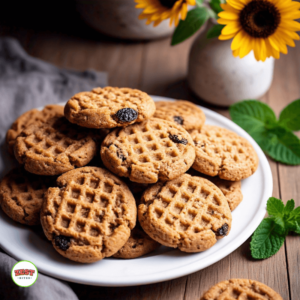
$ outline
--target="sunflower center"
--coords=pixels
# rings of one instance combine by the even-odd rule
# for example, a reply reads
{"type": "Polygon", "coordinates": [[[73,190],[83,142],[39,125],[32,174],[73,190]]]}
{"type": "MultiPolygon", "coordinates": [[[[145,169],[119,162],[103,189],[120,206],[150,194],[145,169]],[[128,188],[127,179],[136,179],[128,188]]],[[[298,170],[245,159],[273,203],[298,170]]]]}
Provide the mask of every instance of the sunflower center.
{"type": "Polygon", "coordinates": [[[164,6],[168,8],[172,8],[174,5],[178,0],[159,0],[160,3],[164,6]]]}
{"type": "Polygon", "coordinates": [[[253,0],[246,5],[241,12],[239,17],[240,23],[244,31],[246,31],[250,36],[258,38],[266,38],[273,34],[279,25],[280,21],[280,14],[278,10],[273,3],[265,0],[253,0]]]}

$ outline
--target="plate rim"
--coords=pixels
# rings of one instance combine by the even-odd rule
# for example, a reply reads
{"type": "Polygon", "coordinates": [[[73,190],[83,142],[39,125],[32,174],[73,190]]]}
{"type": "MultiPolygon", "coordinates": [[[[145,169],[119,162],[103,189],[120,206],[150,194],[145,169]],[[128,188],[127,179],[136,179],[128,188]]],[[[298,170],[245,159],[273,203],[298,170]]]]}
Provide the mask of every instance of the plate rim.
{"type": "MultiPolygon", "coordinates": [[[[268,198],[272,196],[273,188],[273,177],[269,163],[265,155],[261,149],[251,136],[244,130],[232,121],[229,119],[211,110],[194,103],[194,104],[202,109],[204,113],[221,122],[227,124],[234,129],[237,133],[241,132],[252,145],[257,153],[263,172],[263,193],[261,197],[263,199],[257,207],[257,213],[254,220],[252,220],[242,237],[239,236],[225,247],[225,251],[220,255],[216,255],[216,258],[207,257],[204,263],[202,262],[200,268],[197,264],[197,260],[182,266],[176,267],[169,270],[143,275],[127,275],[120,280],[120,276],[117,283],[109,278],[100,281],[95,278],[95,280],[82,278],[78,279],[76,275],[72,277],[54,272],[48,270],[42,267],[39,267],[39,272],[60,279],[71,282],[89,285],[113,287],[130,286],[134,286],[150,284],[171,280],[188,275],[203,269],[221,260],[234,251],[248,239],[258,226],[265,215],[266,211],[266,203],[268,198]]],[[[5,246],[0,239],[0,247],[15,259],[22,260],[22,257],[17,255],[5,246]]],[[[151,95],[154,101],[168,101],[173,102],[177,99],[151,95]]],[[[57,104],[65,105],[65,101],[57,104]]],[[[37,109],[41,109],[44,107],[40,107],[37,109]]]]}

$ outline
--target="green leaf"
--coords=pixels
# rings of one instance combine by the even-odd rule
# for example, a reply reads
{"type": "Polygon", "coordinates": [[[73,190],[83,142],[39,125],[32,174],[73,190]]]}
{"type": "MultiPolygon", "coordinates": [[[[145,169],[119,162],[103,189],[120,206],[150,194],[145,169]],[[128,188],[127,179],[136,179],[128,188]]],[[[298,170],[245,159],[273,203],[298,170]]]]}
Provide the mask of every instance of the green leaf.
{"type": "Polygon", "coordinates": [[[289,214],[292,212],[295,206],[295,203],[293,199],[289,200],[288,200],[284,208],[284,214],[288,215],[289,214]]]}
{"type": "Polygon", "coordinates": [[[221,3],[221,1],[219,0],[211,0],[209,3],[209,5],[216,14],[220,13],[222,10],[223,12],[223,10],[220,5],[221,3]]]}
{"type": "Polygon", "coordinates": [[[204,0],[196,0],[196,5],[200,7],[203,5],[204,0]]]}
{"type": "Polygon", "coordinates": [[[267,211],[270,216],[283,217],[284,213],[284,205],[282,201],[283,200],[278,199],[274,197],[270,197],[267,202],[267,211]]]}
{"type": "Polygon", "coordinates": [[[290,130],[295,131],[299,131],[300,129],[300,99],[294,101],[285,107],[281,112],[279,119],[279,124],[284,127],[285,127],[290,130]]]}
{"type": "Polygon", "coordinates": [[[300,165],[300,139],[290,131],[280,126],[272,109],[267,105],[261,102],[254,100],[247,100],[235,104],[230,107],[230,114],[233,121],[249,133],[266,153],[276,161],[292,165],[300,165]]]}
{"type": "Polygon", "coordinates": [[[215,38],[219,36],[220,36],[222,30],[225,26],[226,25],[217,24],[219,25],[214,25],[213,27],[209,29],[207,33],[207,37],[208,39],[215,38]]]}
{"type": "Polygon", "coordinates": [[[176,45],[182,42],[191,36],[200,29],[201,26],[206,22],[209,17],[209,14],[207,8],[203,7],[199,7],[189,11],[185,20],[184,21],[180,20],[179,24],[175,30],[174,34],[173,35],[171,45],[176,45]]]}
{"type": "Polygon", "coordinates": [[[255,231],[252,237],[250,245],[251,253],[252,257],[256,259],[264,259],[269,257],[277,253],[283,244],[285,240],[285,235],[281,235],[277,233],[278,231],[278,227],[274,221],[274,220],[270,218],[265,218],[261,223],[255,231]]]}
{"type": "Polygon", "coordinates": [[[299,222],[300,220],[300,206],[298,207],[291,212],[288,220],[295,220],[299,222]]]}
{"type": "Polygon", "coordinates": [[[295,228],[294,232],[300,235],[300,227],[297,221],[296,223],[295,221],[296,225],[296,230],[295,228]]]}

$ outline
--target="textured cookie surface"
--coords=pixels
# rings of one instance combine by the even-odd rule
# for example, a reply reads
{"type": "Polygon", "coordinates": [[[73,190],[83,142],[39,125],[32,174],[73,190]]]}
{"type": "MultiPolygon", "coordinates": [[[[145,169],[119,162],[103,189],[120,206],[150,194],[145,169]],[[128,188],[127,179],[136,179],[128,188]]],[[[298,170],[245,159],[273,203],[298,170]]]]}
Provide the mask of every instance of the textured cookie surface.
{"type": "Polygon", "coordinates": [[[153,118],[138,124],[134,124],[123,129],[116,129],[106,137],[101,147],[101,155],[103,162],[107,168],[117,175],[127,177],[132,181],[142,183],[154,183],[160,180],[171,180],[186,172],[193,163],[195,158],[195,151],[193,142],[189,134],[180,126],[171,122],[159,119],[153,118]]]}
{"type": "Polygon", "coordinates": [[[231,279],[229,280],[220,282],[209,289],[201,298],[201,300],[237,300],[235,299],[242,300],[283,300],[281,296],[276,292],[272,289],[266,285],[257,281],[246,279],[231,279]]]}
{"type": "Polygon", "coordinates": [[[140,122],[153,116],[155,109],[155,103],[149,95],[136,89],[124,88],[104,87],[106,88],[96,88],[89,92],[82,92],[75,95],[67,102],[64,112],[67,119],[71,122],[84,127],[95,128],[110,128],[127,126],[136,122],[140,122]]]}
{"type": "Polygon", "coordinates": [[[47,105],[42,111],[36,110],[38,109],[33,109],[24,113],[18,118],[17,118],[8,131],[6,137],[6,142],[8,146],[8,149],[11,154],[13,154],[14,145],[17,137],[24,129],[32,124],[39,122],[45,122],[51,118],[55,116],[63,116],[63,106],[57,105],[47,105]]]}
{"type": "Polygon", "coordinates": [[[205,122],[205,116],[202,110],[192,103],[187,101],[179,100],[173,102],[163,101],[155,102],[156,106],[156,110],[154,116],[156,118],[164,119],[168,121],[175,122],[181,126],[188,131],[196,129],[200,130],[205,122]]]}
{"type": "Polygon", "coordinates": [[[115,254],[112,256],[118,258],[131,259],[143,256],[155,250],[159,247],[160,247],[160,244],[155,241],[148,236],[143,230],[140,226],[138,222],[136,226],[131,232],[131,234],[128,240],[122,248],[115,254]]]}
{"type": "Polygon", "coordinates": [[[185,174],[178,178],[164,183],[159,182],[145,191],[138,209],[138,215],[139,221],[143,229],[149,236],[163,245],[176,248],[176,247],[185,252],[198,252],[203,251],[213,246],[217,240],[229,234],[231,227],[232,216],[226,199],[222,192],[216,186],[206,179],[185,174]]]}
{"type": "Polygon", "coordinates": [[[200,172],[210,176],[215,176],[217,175],[222,179],[233,181],[237,181],[251,176],[256,170],[258,166],[258,157],[252,145],[245,139],[233,132],[224,128],[208,125],[204,125],[200,132],[194,131],[191,134],[195,144],[196,150],[196,157],[193,168],[200,172]]]}
{"type": "Polygon", "coordinates": [[[190,175],[195,176],[203,177],[208,180],[215,184],[222,192],[226,198],[228,202],[231,211],[232,211],[240,204],[243,199],[243,196],[241,188],[241,181],[230,181],[221,179],[218,177],[213,177],[206,175],[202,174],[191,168],[188,172],[190,175]]]}
{"type": "Polygon", "coordinates": [[[24,164],[25,169],[32,173],[42,175],[58,175],[78,167],[84,166],[89,163],[96,153],[96,143],[93,138],[94,137],[92,131],[82,128],[67,121],[66,117],[54,117],[46,123],[33,124],[24,130],[17,139],[14,148],[15,156],[19,163],[24,164]]]}
{"type": "Polygon", "coordinates": [[[12,219],[20,223],[28,225],[36,225],[40,224],[40,210],[42,205],[44,193],[47,191],[48,187],[55,183],[55,179],[48,177],[42,177],[27,172],[22,168],[15,168],[8,173],[2,180],[0,186],[0,204],[4,212],[12,219]]]}
{"type": "Polygon", "coordinates": [[[49,188],[45,196],[45,200],[42,207],[41,214],[41,221],[45,235],[52,243],[55,249],[62,255],[72,260],[84,263],[89,263],[97,261],[115,254],[126,242],[130,235],[130,230],[135,227],[136,219],[136,206],[134,198],[132,194],[124,183],[108,171],[95,167],[84,167],[67,172],[57,179],[57,184],[59,188],[49,188]]]}

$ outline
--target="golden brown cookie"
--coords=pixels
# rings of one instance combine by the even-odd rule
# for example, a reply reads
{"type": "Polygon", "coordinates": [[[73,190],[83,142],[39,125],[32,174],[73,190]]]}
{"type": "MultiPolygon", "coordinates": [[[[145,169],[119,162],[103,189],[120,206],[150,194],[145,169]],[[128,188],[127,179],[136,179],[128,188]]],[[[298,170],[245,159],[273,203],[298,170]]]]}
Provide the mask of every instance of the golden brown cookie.
{"type": "Polygon", "coordinates": [[[171,180],[186,172],[193,163],[195,158],[194,144],[190,136],[181,126],[171,122],[154,118],[127,127],[123,129],[116,129],[107,136],[101,146],[101,154],[102,160],[106,167],[119,176],[129,177],[131,181],[142,183],[154,183],[160,180],[171,180]]]}
{"type": "Polygon", "coordinates": [[[84,167],[67,172],[57,179],[58,188],[49,188],[45,195],[45,199],[41,211],[41,221],[45,235],[52,243],[54,248],[62,255],[72,260],[84,263],[91,263],[113,255],[124,246],[130,235],[130,230],[135,227],[136,219],[136,206],[134,198],[132,194],[126,185],[114,175],[104,169],[93,167],[84,167]]]}
{"type": "Polygon", "coordinates": [[[138,218],[141,225],[145,232],[152,238],[163,245],[179,249],[185,252],[200,252],[208,249],[214,245],[218,239],[220,239],[229,234],[231,228],[232,216],[226,199],[222,192],[216,186],[206,179],[185,174],[178,178],[164,183],[159,182],[145,191],[138,209],[138,218]]]}
{"type": "Polygon", "coordinates": [[[130,259],[137,258],[147,254],[155,250],[161,246],[161,245],[152,239],[145,233],[141,227],[137,221],[137,223],[135,227],[131,232],[131,234],[128,240],[125,244],[117,253],[112,256],[116,258],[130,259]]]}
{"type": "Polygon", "coordinates": [[[42,205],[44,193],[47,191],[48,187],[54,184],[55,180],[50,177],[42,177],[27,172],[22,168],[15,168],[8,173],[2,180],[0,186],[0,204],[3,211],[12,219],[20,223],[28,225],[36,225],[40,224],[40,210],[42,205]]]}
{"type": "Polygon", "coordinates": [[[39,122],[45,122],[51,118],[55,116],[63,116],[63,111],[64,107],[59,105],[48,105],[41,111],[34,109],[30,110],[21,115],[19,118],[17,118],[8,131],[6,137],[6,144],[7,142],[9,152],[12,154],[14,153],[13,148],[14,150],[14,145],[17,137],[24,129],[32,124],[39,122]]]}
{"type": "Polygon", "coordinates": [[[40,123],[31,125],[24,130],[17,139],[14,148],[15,156],[19,163],[24,165],[25,169],[32,173],[40,175],[59,175],[75,168],[84,166],[90,162],[96,153],[96,143],[93,138],[94,136],[91,130],[86,129],[70,123],[65,117],[54,117],[44,124],[40,123]]]}
{"type": "Polygon", "coordinates": [[[266,285],[260,282],[252,280],[246,279],[232,279],[220,282],[212,287],[206,292],[204,294],[201,298],[201,300],[233,300],[237,299],[246,300],[283,300],[281,296],[276,292],[272,289],[266,285]]]}
{"type": "Polygon", "coordinates": [[[205,122],[205,116],[202,110],[191,102],[182,100],[178,100],[173,102],[169,101],[163,101],[155,102],[156,106],[156,110],[154,116],[156,118],[163,119],[168,121],[175,122],[181,126],[188,131],[193,130],[200,130],[205,122]]]}
{"type": "Polygon", "coordinates": [[[75,95],[67,102],[64,112],[67,119],[71,122],[84,127],[93,128],[107,128],[124,127],[136,122],[140,122],[153,116],[155,109],[155,103],[149,95],[139,90],[127,88],[106,87],[104,88],[96,88],[89,92],[82,92],[75,95]]]}
{"type": "Polygon", "coordinates": [[[259,162],[257,154],[251,144],[245,139],[230,130],[216,126],[208,125],[204,125],[200,132],[194,131],[191,134],[196,147],[196,158],[192,167],[200,172],[210,176],[215,176],[217,175],[222,179],[233,181],[237,181],[249,177],[256,171],[259,162]]]}
{"type": "Polygon", "coordinates": [[[228,202],[231,211],[232,211],[240,204],[243,199],[243,196],[241,188],[241,181],[230,181],[221,179],[218,177],[213,177],[203,174],[202,174],[191,168],[187,173],[193,176],[197,176],[202,177],[210,181],[216,185],[222,192],[226,198],[228,202]]]}

